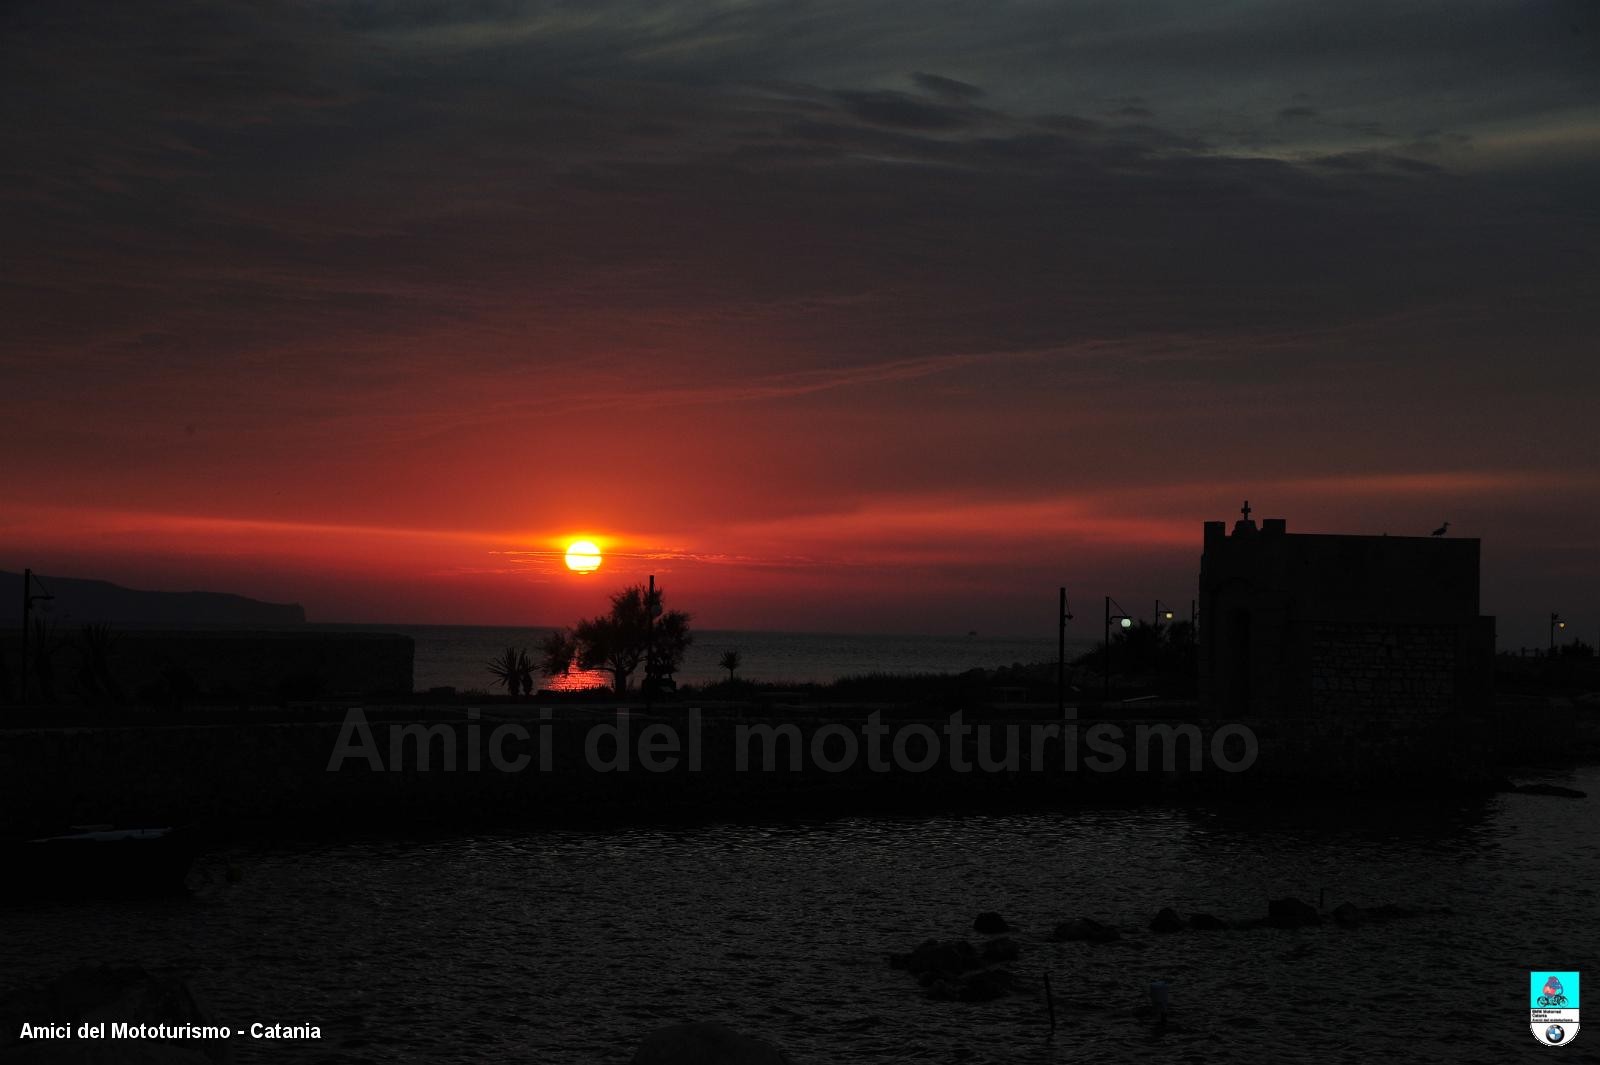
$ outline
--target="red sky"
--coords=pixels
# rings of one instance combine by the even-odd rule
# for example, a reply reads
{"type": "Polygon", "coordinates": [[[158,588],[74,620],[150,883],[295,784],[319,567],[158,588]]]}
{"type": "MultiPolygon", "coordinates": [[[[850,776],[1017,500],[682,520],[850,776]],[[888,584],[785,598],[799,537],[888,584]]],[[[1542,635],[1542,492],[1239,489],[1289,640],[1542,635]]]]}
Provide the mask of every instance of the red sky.
{"type": "Polygon", "coordinates": [[[1595,456],[1600,59],[1593,6],[1484,4],[1450,23],[1391,11],[1381,33],[1355,7],[1241,3],[1225,17],[1185,5],[997,5],[959,17],[911,4],[591,4],[582,18],[541,6],[171,3],[154,14],[67,3],[19,4],[0,17],[0,77],[18,109],[5,126],[0,364],[10,399],[0,434],[0,565],[153,587],[215,589],[304,603],[315,620],[559,623],[598,609],[609,589],[652,572],[707,627],[1051,633],[1057,584],[1087,605],[1110,593],[1131,610],[1192,597],[1203,520],[1232,518],[1242,498],[1296,530],[1424,534],[1441,522],[1484,541],[1485,611],[1501,615],[1502,646],[1543,642],[1543,616],[1559,608],[1589,640],[1600,634],[1600,497],[1595,456]],[[581,533],[608,549],[598,576],[567,575],[554,552],[581,533]]]}

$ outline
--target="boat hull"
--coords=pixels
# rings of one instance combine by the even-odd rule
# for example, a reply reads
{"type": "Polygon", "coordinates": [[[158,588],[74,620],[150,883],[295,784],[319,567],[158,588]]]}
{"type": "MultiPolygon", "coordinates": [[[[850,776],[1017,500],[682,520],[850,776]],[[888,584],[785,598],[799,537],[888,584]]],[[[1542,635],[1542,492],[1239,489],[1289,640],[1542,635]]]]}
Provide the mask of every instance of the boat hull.
{"type": "Polygon", "coordinates": [[[11,872],[3,881],[6,897],[38,900],[96,898],[147,897],[184,893],[185,880],[197,854],[193,834],[183,829],[147,828],[85,832],[19,841],[11,844],[11,872]]]}

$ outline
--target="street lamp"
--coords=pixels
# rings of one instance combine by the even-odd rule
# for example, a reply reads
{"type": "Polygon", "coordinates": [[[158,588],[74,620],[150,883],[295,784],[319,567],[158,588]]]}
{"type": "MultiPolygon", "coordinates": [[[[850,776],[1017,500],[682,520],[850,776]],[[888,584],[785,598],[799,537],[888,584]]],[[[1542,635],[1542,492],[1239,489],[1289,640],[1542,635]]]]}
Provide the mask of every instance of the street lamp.
{"type": "Polygon", "coordinates": [[[1159,632],[1161,621],[1172,622],[1174,619],[1174,613],[1170,608],[1165,608],[1158,598],[1155,602],[1155,626],[1159,632]]]}
{"type": "Polygon", "coordinates": [[[657,589],[654,575],[650,574],[645,603],[646,623],[646,652],[645,675],[643,685],[646,711],[653,709],[654,696],[658,681],[658,666],[655,649],[655,620],[662,615],[661,596],[657,589]]]}
{"type": "Polygon", "coordinates": [[[1074,618],[1069,609],[1066,588],[1059,587],[1058,621],[1058,671],[1057,676],[1058,708],[1058,716],[1065,717],[1065,639],[1067,622],[1074,618]]]}
{"type": "Polygon", "coordinates": [[[1549,619],[1549,654],[1553,655],[1555,646],[1555,635],[1558,629],[1563,631],[1566,627],[1566,623],[1557,612],[1551,612],[1549,619]]]}
{"type": "Polygon", "coordinates": [[[1109,699],[1110,687],[1111,657],[1111,628],[1113,620],[1117,620],[1124,631],[1133,627],[1133,619],[1109,594],[1105,599],[1104,634],[1104,655],[1103,686],[1104,696],[1109,699]],[[1117,614],[1112,611],[1112,606],[1116,606],[1117,614]]]}
{"type": "Polygon", "coordinates": [[[22,635],[21,640],[22,670],[19,691],[19,703],[25,705],[27,700],[28,677],[30,666],[28,655],[30,616],[34,602],[54,599],[33,574],[30,568],[25,568],[24,574],[22,608],[22,635]],[[32,594],[31,588],[37,584],[41,590],[39,594],[32,594]]]}

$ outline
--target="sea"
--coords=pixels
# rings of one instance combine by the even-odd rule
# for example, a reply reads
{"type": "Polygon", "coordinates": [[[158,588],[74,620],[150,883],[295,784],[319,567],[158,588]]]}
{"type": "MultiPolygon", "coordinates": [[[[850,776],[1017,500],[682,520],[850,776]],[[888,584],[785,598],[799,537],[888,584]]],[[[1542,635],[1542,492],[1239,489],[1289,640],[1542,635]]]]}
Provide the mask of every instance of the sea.
{"type": "Polygon", "coordinates": [[[1528,1027],[1529,971],[1593,970],[1599,939],[1591,922],[1600,905],[1600,769],[1589,766],[1550,775],[1589,799],[1509,793],[1456,801],[1147,805],[964,815],[579,831],[541,827],[440,837],[257,841],[205,856],[184,899],[55,904],[0,910],[0,995],[87,962],[132,963],[184,977],[218,1024],[315,1024],[317,1042],[230,1040],[235,1064],[536,1062],[625,1065],[647,1032],[687,1020],[715,1020],[782,1045],[796,1064],[929,1062],[997,1065],[1114,1062],[1500,1065],[1517,1061],[1596,1060],[1591,1033],[1555,1051],[1538,1045],[1528,1027]],[[985,1004],[935,1000],[887,959],[930,938],[975,940],[974,916],[994,910],[1013,926],[1017,993],[985,1004]],[[1292,894],[1316,906],[1399,904],[1426,912],[1386,924],[1156,933],[1147,926],[1162,906],[1237,922],[1265,916],[1267,900],[1292,894]],[[1121,941],[1053,943],[1053,924],[1081,916],[1120,927],[1121,941]],[[1163,1026],[1151,1017],[1149,985],[1167,982],[1171,1014],[1163,1026]],[[1055,1030],[1042,988],[1052,984],[1055,1030]]]}
{"type": "MultiPolygon", "coordinates": [[[[841,678],[873,674],[897,675],[947,673],[1055,661],[1059,652],[1055,634],[1033,637],[866,634],[862,635],[764,631],[698,630],[676,677],[678,684],[702,686],[729,678],[718,662],[728,650],[740,655],[737,678],[764,684],[825,684],[841,678]]],[[[423,692],[448,686],[462,692],[493,689],[495,682],[487,663],[510,647],[524,648],[537,660],[538,645],[553,629],[475,626],[354,624],[313,624],[305,628],[338,631],[394,632],[414,640],[414,691],[423,692]]],[[[554,691],[610,686],[612,677],[603,671],[575,671],[568,675],[540,679],[540,686],[554,691]]],[[[1090,650],[1094,642],[1084,637],[1069,637],[1067,648],[1069,659],[1090,650]]]]}

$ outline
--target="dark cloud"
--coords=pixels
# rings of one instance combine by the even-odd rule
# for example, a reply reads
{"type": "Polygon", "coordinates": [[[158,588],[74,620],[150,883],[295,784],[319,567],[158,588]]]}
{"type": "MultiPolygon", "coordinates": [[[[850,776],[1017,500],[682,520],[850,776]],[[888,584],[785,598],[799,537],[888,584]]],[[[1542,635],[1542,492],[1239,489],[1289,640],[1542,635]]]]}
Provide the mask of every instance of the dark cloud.
{"type": "Polygon", "coordinates": [[[972,124],[973,116],[964,109],[931,103],[901,93],[881,92],[842,92],[837,95],[851,113],[867,122],[885,126],[922,130],[949,130],[972,124]]]}
{"type": "Polygon", "coordinates": [[[1102,124],[1096,121],[1072,115],[1057,114],[1043,116],[1038,119],[1039,124],[1046,128],[1059,131],[1073,133],[1087,133],[1102,129],[1102,124]]]}
{"type": "Polygon", "coordinates": [[[950,101],[968,101],[984,96],[984,90],[977,86],[953,79],[920,71],[913,73],[912,77],[916,84],[926,91],[950,101]]]}
{"type": "MultiPolygon", "coordinates": [[[[678,447],[713,480],[739,482],[734,459],[780,464],[799,487],[864,495],[894,487],[984,491],[1078,478],[1178,478],[1297,462],[1361,468],[1401,453],[1419,467],[1574,461],[1531,447],[1514,411],[1539,409],[1540,430],[1578,437],[1594,319],[1596,64],[1589,6],[1289,4],[997,5],[974,12],[906,2],[259,4],[167,1],[148,5],[12,4],[0,11],[0,74],[5,92],[0,207],[8,251],[0,266],[0,365],[27,395],[0,432],[8,452],[51,441],[56,481],[120,490],[97,479],[108,453],[141,470],[215,471],[230,460],[286,471],[339,454],[414,452],[422,467],[457,441],[516,440],[531,422],[578,437],[596,412],[689,409],[746,449],[678,447]],[[171,425],[206,427],[207,454],[166,451],[171,425]],[[1477,388],[1511,394],[1506,418],[1485,427],[1477,388]],[[1047,472],[1008,459],[1020,453],[1073,456],[1047,472]],[[1507,362],[1528,332],[1537,306],[1538,355],[1507,362]],[[1384,408],[1373,394],[1420,396],[1409,410],[1384,408]],[[927,443],[930,413],[954,429],[927,443]]],[[[728,507],[718,492],[684,489],[695,506],[728,507]]],[[[529,482],[549,489],[559,478],[537,463],[529,482]]]]}

